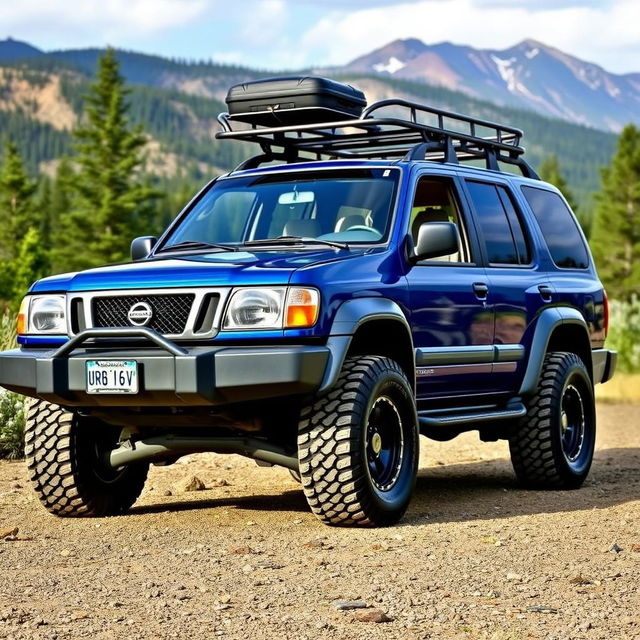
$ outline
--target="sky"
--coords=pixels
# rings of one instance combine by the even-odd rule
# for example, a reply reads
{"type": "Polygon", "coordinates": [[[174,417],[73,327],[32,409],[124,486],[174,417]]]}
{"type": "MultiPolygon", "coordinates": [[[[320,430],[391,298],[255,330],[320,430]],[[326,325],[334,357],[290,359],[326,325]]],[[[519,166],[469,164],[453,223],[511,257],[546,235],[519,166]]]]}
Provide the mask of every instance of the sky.
{"type": "Polygon", "coordinates": [[[640,72],[640,0],[111,0],[1,0],[0,6],[0,38],[10,36],[46,50],[112,45],[116,47],[173,57],[240,64],[260,69],[279,70],[344,64],[397,38],[417,37],[428,44],[446,41],[482,48],[507,48],[529,37],[617,73],[640,72]]]}

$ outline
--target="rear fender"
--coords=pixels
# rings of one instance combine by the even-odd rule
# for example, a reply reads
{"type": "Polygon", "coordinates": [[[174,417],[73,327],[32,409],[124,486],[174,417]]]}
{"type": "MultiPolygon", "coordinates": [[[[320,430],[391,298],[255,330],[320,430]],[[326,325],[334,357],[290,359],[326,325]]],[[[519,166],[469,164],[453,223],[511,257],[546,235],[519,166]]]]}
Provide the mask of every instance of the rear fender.
{"type": "MultiPolygon", "coordinates": [[[[587,325],[583,316],[578,310],[570,307],[551,307],[543,310],[538,317],[529,353],[527,367],[518,393],[523,396],[529,396],[534,394],[541,374],[545,356],[548,350],[551,337],[559,327],[569,327],[578,332],[583,332],[585,340],[589,345],[589,334],[587,325]]],[[[590,371],[592,364],[590,360],[584,363],[590,371]]]]}

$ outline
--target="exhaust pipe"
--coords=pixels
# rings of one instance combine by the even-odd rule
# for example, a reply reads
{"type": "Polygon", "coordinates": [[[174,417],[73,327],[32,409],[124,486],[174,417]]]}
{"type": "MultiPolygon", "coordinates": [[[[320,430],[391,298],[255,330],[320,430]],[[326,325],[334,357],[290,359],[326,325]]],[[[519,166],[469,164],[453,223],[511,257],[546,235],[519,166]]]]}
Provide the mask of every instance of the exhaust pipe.
{"type": "Polygon", "coordinates": [[[175,458],[194,453],[206,452],[239,454],[260,461],[298,471],[299,467],[297,456],[292,456],[283,449],[254,438],[231,438],[183,437],[172,435],[163,435],[136,441],[128,440],[123,442],[108,454],[108,460],[111,467],[115,469],[131,463],[142,462],[156,462],[175,458]]]}

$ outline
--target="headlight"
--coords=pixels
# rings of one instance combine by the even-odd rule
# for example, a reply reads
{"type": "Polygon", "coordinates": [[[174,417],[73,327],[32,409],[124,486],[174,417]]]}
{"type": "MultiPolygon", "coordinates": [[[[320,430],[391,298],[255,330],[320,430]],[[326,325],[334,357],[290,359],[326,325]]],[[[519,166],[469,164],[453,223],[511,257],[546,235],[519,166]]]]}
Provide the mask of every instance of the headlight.
{"type": "Polygon", "coordinates": [[[313,326],[317,320],[319,309],[319,292],[314,289],[299,287],[289,288],[269,288],[239,289],[233,292],[227,308],[223,325],[223,329],[229,330],[301,328],[313,326]]]}
{"type": "Polygon", "coordinates": [[[285,289],[241,289],[234,292],[229,303],[224,323],[224,329],[276,329],[282,327],[282,314],[285,289]]]}
{"type": "Polygon", "coordinates": [[[28,296],[23,302],[21,306],[18,322],[18,334],[67,334],[67,328],[64,296],[28,296]]]}

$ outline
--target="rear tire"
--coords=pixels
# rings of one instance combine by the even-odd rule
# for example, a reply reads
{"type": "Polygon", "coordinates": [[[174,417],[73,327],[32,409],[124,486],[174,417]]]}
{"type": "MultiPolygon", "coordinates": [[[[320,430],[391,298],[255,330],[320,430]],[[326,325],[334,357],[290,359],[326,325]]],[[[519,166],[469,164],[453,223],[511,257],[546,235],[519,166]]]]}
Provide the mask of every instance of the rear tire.
{"type": "Polygon", "coordinates": [[[509,439],[511,458],[515,472],[520,482],[529,487],[540,489],[575,489],[580,487],[588,475],[593,457],[596,431],[595,408],[592,381],[583,362],[576,354],[564,352],[551,352],[546,355],[536,393],[529,401],[527,414],[512,433],[509,439]]]}
{"type": "Polygon", "coordinates": [[[299,425],[298,450],[301,477],[305,495],[313,513],[326,524],[346,526],[384,526],[396,523],[406,511],[415,482],[418,464],[418,429],[415,403],[411,386],[399,365],[391,359],[379,356],[360,356],[346,359],[337,383],[329,393],[303,409],[299,425]]]}
{"type": "Polygon", "coordinates": [[[34,400],[29,409],[25,431],[25,453],[31,481],[39,498],[49,512],[58,516],[73,517],[109,516],[122,513],[131,507],[141,493],[147,476],[149,465],[142,463],[113,470],[106,462],[106,454],[117,445],[120,432],[119,428],[81,417],[58,406],[44,401],[34,400]]]}

